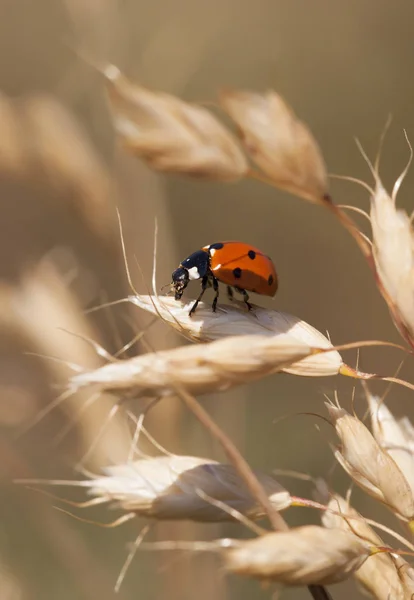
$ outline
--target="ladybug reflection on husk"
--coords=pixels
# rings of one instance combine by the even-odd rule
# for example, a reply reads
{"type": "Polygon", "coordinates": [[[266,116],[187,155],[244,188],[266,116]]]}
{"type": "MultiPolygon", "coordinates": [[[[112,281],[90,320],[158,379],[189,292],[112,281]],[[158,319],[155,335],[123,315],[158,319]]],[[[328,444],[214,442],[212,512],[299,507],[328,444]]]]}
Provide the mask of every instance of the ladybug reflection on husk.
{"type": "Polygon", "coordinates": [[[248,244],[234,241],[216,243],[206,246],[187,257],[172,274],[172,286],[176,300],[180,300],[185,289],[191,280],[201,280],[201,291],[190,311],[190,316],[194,313],[207,287],[212,285],[215,292],[212,308],[215,313],[219,294],[219,282],[226,284],[229,298],[233,298],[233,288],[243,295],[244,301],[250,311],[251,307],[249,300],[248,291],[267,296],[274,296],[278,287],[278,280],[275,268],[271,259],[256,248],[248,244]]]}

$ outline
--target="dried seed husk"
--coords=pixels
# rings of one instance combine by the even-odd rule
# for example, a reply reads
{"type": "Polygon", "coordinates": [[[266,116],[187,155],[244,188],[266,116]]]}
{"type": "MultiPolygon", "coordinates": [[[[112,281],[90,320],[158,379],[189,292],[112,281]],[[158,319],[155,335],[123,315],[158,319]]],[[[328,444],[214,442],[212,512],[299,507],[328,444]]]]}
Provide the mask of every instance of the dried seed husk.
{"type": "Polygon", "coordinates": [[[414,517],[414,499],[409,484],[393,459],[383,450],[363,423],[356,417],[349,415],[345,410],[326,403],[331,420],[341,441],[341,448],[335,451],[335,456],[340,464],[355,482],[369,494],[382,502],[390,508],[398,518],[411,522],[414,517]]]}
{"type": "MultiPolygon", "coordinates": [[[[323,334],[301,319],[290,314],[272,309],[267,309],[254,305],[252,311],[247,311],[243,303],[233,302],[232,305],[220,303],[215,313],[211,309],[211,305],[204,303],[199,303],[196,313],[190,317],[189,312],[193,302],[177,301],[171,296],[135,295],[128,298],[130,302],[152,314],[157,315],[163,320],[188,338],[193,341],[206,342],[217,340],[230,336],[263,334],[271,336],[288,336],[318,348],[332,348],[332,344],[323,334]]],[[[314,377],[338,375],[343,364],[341,356],[335,349],[330,352],[312,355],[283,369],[284,372],[296,375],[314,377]]]]}
{"type": "Polygon", "coordinates": [[[228,549],[224,554],[226,568],[233,573],[266,581],[271,580],[287,586],[328,585],[345,580],[361,566],[369,556],[371,552],[369,544],[361,540],[352,533],[339,529],[327,529],[316,526],[305,526],[292,529],[286,532],[273,532],[252,540],[240,541],[237,547],[228,549]]]}
{"type": "MultiPolygon", "coordinates": [[[[127,512],[134,512],[138,515],[159,520],[191,520],[201,522],[216,522],[234,519],[229,513],[202,497],[203,493],[213,500],[221,502],[251,519],[257,519],[264,516],[264,510],[251,495],[233,466],[208,459],[190,456],[168,455],[167,456],[149,457],[103,468],[103,476],[98,475],[91,479],[76,481],[52,480],[35,482],[56,485],[76,486],[87,488],[90,495],[97,497],[127,512]]],[[[259,471],[254,472],[273,506],[279,511],[287,508],[291,502],[289,492],[272,477],[259,471]]]]}
{"type": "Polygon", "coordinates": [[[232,387],[278,372],[303,358],[317,351],[309,345],[288,336],[278,336],[252,335],[231,337],[206,344],[194,345],[141,355],[133,358],[108,364],[95,370],[74,375],[69,381],[69,388],[74,392],[85,387],[93,387],[98,391],[123,392],[123,395],[154,397],[174,395],[178,389],[182,389],[194,395],[226,390],[232,387]]]}
{"type": "Polygon", "coordinates": [[[372,230],[373,254],[378,275],[392,305],[404,327],[408,330],[410,336],[414,338],[414,236],[410,218],[405,211],[396,208],[395,197],[390,197],[378,179],[376,188],[371,200],[371,209],[370,213],[372,230]]]}
{"type": "Polygon", "coordinates": [[[244,145],[251,158],[269,179],[277,186],[315,203],[325,203],[328,197],[328,182],[326,169],[320,149],[308,127],[296,117],[292,110],[277,92],[271,91],[262,94],[249,91],[232,90],[222,92],[220,96],[221,104],[239,128],[244,145]]]}
{"type": "Polygon", "coordinates": [[[235,181],[241,179],[247,172],[247,160],[233,135],[205,108],[185,102],[169,94],[151,91],[130,81],[114,65],[109,65],[104,71],[107,83],[107,91],[115,130],[121,142],[131,153],[147,162],[150,167],[158,171],[183,174],[200,178],[222,181],[235,181]]]}
{"type": "Polygon", "coordinates": [[[400,419],[396,419],[386,405],[379,397],[369,394],[367,395],[371,416],[371,426],[373,434],[377,442],[388,455],[392,457],[405,477],[411,488],[412,493],[414,496],[414,428],[408,418],[400,419]]]}
{"type": "MultiPolygon", "coordinates": [[[[376,600],[406,600],[405,591],[399,568],[394,557],[385,553],[379,553],[373,555],[354,572],[354,577],[363,588],[376,600]]],[[[382,540],[363,519],[359,513],[355,510],[339,494],[334,494],[328,504],[328,510],[322,514],[322,524],[328,528],[338,528],[352,532],[376,546],[383,546],[384,544],[382,540]],[[341,512],[343,516],[335,514],[329,511],[341,512]]]]}

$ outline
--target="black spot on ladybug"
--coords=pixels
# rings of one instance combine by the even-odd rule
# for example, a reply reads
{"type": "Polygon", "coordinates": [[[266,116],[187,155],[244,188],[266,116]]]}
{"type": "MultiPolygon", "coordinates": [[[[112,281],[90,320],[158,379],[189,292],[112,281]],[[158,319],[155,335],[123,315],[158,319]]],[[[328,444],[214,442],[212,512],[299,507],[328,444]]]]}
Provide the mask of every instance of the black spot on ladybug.
{"type": "Polygon", "coordinates": [[[220,243],[215,243],[210,245],[209,247],[210,251],[211,249],[218,250],[223,248],[224,244],[219,242],[220,243]]]}
{"type": "Polygon", "coordinates": [[[233,274],[236,279],[237,279],[241,278],[242,274],[242,270],[238,267],[234,269],[233,270],[233,274]]]}
{"type": "Polygon", "coordinates": [[[274,280],[273,276],[271,274],[268,278],[268,285],[271,286],[273,284],[274,280]]]}
{"type": "Polygon", "coordinates": [[[256,252],[253,250],[249,250],[248,255],[251,260],[254,260],[256,257],[256,252]]]}

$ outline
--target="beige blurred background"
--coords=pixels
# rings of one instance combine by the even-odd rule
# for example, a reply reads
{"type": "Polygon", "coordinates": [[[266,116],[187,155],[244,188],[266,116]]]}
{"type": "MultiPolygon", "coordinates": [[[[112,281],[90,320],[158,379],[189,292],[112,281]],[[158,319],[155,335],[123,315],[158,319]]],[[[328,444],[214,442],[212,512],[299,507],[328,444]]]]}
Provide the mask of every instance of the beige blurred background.
{"type": "MultiPolygon", "coordinates": [[[[109,60],[143,84],[195,101],[213,100],[221,86],[280,91],[312,129],[323,150],[330,171],[370,180],[369,171],[354,142],[356,135],[372,158],[389,112],[395,116],[384,147],[381,174],[389,187],[405,166],[409,154],[402,128],[414,139],[414,4],[406,0],[310,1],[300,0],[184,0],[149,2],[141,0],[2,0],[0,7],[0,88],[27,115],[16,134],[5,107],[0,107],[0,203],[0,293],[2,334],[0,349],[0,600],[104,600],[114,598],[113,586],[128,548],[143,523],[139,521],[111,531],[78,522],[52,509],[55,501],[11,483],[13,477],[74,477],[73,466],[84,456],[114,400],[104,397],[79,419],[59,446],[53,440],[71,421],[86,397],[69,400],[23,436],[15,435],[57,396],[70,372],[64,365],[28,355],[27,351],[50,355],[91,367],[102,363],[89,345],[59,328],[93,338],[113,353],[150,322],[146,316],[125,304],[87,316],[84,309],[128,294],[114,206],[119,205],[136,288],[146,290],[133,256],[142,267],[147,286],[151,279],[154,219],[159,219],[158,285],[166,284],[177,262],[199,247],[218,240],[239,239],[259,246],[274,258],[282,284],[275,301],[263,302],[301,317],[322,331],[328,330],[334,343],[368,339],[399,340],[369,272],[352,240],[324,210],[252,181],[229,185],[197,182],[155,174],[116,147],[99,76],[76,57],[67,42],[87,48],[98,59],[109,60]],[[61,126],[57,105],[39,106],[38,95],[50,95],[71,111],[91,148],[83,156],[67,137],[61,143],[69,169],[59,163],[57,173],[43,168],[48,160],[54,163],[55,121],[61,126]],[[32,161],[29,170],[19,168],[26,155],[36,154],[35,127],[45,122],[48,133],[41,146],[44,162],[32,161]],[[5,150],[8,143],[16,150],[12,161],[5,150]]],[[[285,468],[328,477],[342,494],[349,484],[337,468],[332,475],[331,430],[322,420],[303,412],[324,414],[323,395],[338,391],[341,402],[349,408],[353,381],[277,376],[221,396],[204,398],[203,403],[257,469],[285,468]]],[[[270,598],[272,592],[255,584],[224,577],[215,558],[139,552],[128,574],[118,598],[159,599],[270,598]]],[[[178,404],[162,403],[150,414],[149,428],[169,450],[221,459],[221,451],[178,404]]],[[[92,470],[120,459],[128,449],[128,428],[123,419],[114,420],[87,463],[92,470]]],[[[211,527],[161,525],[151,539],[207,539],[222,535],[247,535],[241,526],[211,527]]],[[[363,349],[360,368],[393,375],[402,356],[395,350],[363,349]]],[[[367,193],[353,184],[335,181],[331,187],[336,202],[368,207],[367,193]]],[[[156,350],[182,343],[169,329],[157,324],[145,338],[156,350]]],[[[397,413],[413,414],[409,392],[392,388],[389,401],[397,413]]],[[[355,491],[355,504],[370,516],[389,522],[384,512],[355,491]]],[[[414,180],[410,172],[398,199],[411,213],[414,180]]],[[[317,521],[319,516],[308,510],[287,512],[289,524],[317,521]]],[[[331,589],[335,600],[359,596],[352,583],[331,589]]],[[[285,478],[284,482],[294,494],[311,496],[311,485],[285,478]]],[[[113,515],[102,509],[76,513],[100,521],[110,521],[113,515]]],[[[286,599],[311,598],[306,590],[286,591],[286,599]]],[[[363,395],[357,386],[355,405],[363,410],[363,395]]],[[[414,380],[408,360],[401,374],[414,380]]],[[[344,359],[354,366],[356,352],[347,352],[344,359]]],[[[59,490],[61,496],[83,499],[70,491],[59,490]]],[[[130,355],[146,348],[142,344],[133,346],[130,355]]]]}

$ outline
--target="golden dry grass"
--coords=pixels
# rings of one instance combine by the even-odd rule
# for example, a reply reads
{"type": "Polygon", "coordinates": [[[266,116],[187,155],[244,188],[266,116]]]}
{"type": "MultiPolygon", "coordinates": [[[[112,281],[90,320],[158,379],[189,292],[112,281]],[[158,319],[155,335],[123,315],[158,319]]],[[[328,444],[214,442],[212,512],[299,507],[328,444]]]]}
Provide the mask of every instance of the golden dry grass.
{"type": "MultiPolygon", "coordinates": [[[[332,339],[318,330],[329,326],[323,311],[317,327],[287,312],[254,305],[250,314],[239,304],[220,303],[215,315],[205,302],[191,319],[188,302],[161,295],[156,284],[150,295],[125,288],[125,267],[116,226],[115,207],[133,203],[132,173],[138,172],[141,211],[122,220],[125,233],[124,258],[133,266],[133,253],[149,279],[153,259],[152,242],[154,215],[163,233],[156,255],[163,284],[179,261],[166,215],[172,210],[158,182],[140,161],[158,173],[187,177],[200,185],[222,185],[225,195],[234,193],[229,182],[287,191],[317,206],[311,208],[351,234],[373,283],[385,300],[410,362],[414,343],[412,332],[412,229],[410,216],[396,205],[396,195],[406,173],[398,179],[392,194],[386,193],[375,164],[372,168],[375,186],[369,190],[371,233],[367,235],[328,189],[327,161],[309,127],[276,91],[259,92],[236,88],[216,94],[222,107],[237,127],[236,132],[216,104],[190,102],[169,91],[151,89],[105,61],[97,71],[80,60],[72,74],[66,73],[58,87],[76,95],[82,81],[96,85],[96,96],[112,124],[120,169],[125,168],[124,188],[103,157],[99,157],[82,123],[52,94],[31,94],[17,100],[4,93],[0,100],[0,170],[17,196],[29,192],[31,202],[41,204],[48,234],[57,236],[47,252],[27,250],[15,276],[3,278],[0,290],[3,330],[10,359],[26,350],[40,356],[14,360],[23,369],[17,385],[1,384],[4,394],[22,407],[1,407],[0,419],[10,431],[25,429],[17,441],[8,433],[1,442],[6,477],[35,482],[40,476],[59,486],[67,481],[67,468],[77,464],[105,475],[93,476],[88,470],[76,487],[90,491],[94,497],[87,505],[114,504],[120,513],[110,527],[140,517],[146,521],[179,520],[175,530],[156,525],[157,542],[141,543],[150,528],[147,522],[136,540],[115,586],[121,595],[136,592],[129,580],[133,554],[141,548],[134,565],[148,559],[144,550],[186,550],[191,557],[200,549],[219,555],[202,573],[201,597],[224,595],[219,568],[278,586],[297,586],[316,599],[340,598],[340,587],[324,587],[353,578],[375,598],[410,599],[414,592],[414,577],[409,555],[414,518],[413,474],[414,446],[411,411],[399,418],[365,386],[367,405],[347,413],[339,404],[328,404],[329,417],[341,443],[333,454],[346,473],[371,499],[360,514],[336,492],[334,483],[317,505],[308,489],[303,499],[256,469],[232,440],[232,425],[244,419],[241,386],[254,386],[256,404],[260,403],[262,378],[274,375],[266,389],[270,398],[276,380],[286,378],[286,389],[304,376],[302,394],[316,377],[332,390],[341,373],[367,379],[371,376],[347,366],[332,339]],[[228,461],[201,459],[181,450],[189,429],[180,425],[191,413],[201,425],[200,434],[219,442],[228,461]],[[84,314],[84,307],[94,304],[103,288],[124,301],[114,312],[84,314]],[[145,426],[178,450],[160,457],[145,454],[151,443],[141,435],[145,426]],[[322,526],[288,527],[298,506],[307,506],[314,520],[322,510],[322,526]],[[217,393],[222,411],[231,410],[227,422],[204,408],[204,396],[217,393]],[[75,258],[70,243],[63,240],[56,215],[71,221],[71,239],[80,241],[75,258]],[[180,540],[190,533],[186,520],[208,521],[210,530],[197,530],[197,542],[180,540]],[[375,501],[388,511],[393,521],[386,527],[376,515],[375,501]],[[213,524],[225,520],[233,522],[231,541],[213,524]],[[141,415],[131,431],[126,416],[131,408],[141,415]],[[256,539],[243,541],[243,525],[251,529],[256,539]],[[36,386],[36,370],[29,371],[35,360],[44,384],[36,386]],[[142,238],[130,249],[138,222],[142,238]],[[180,332],[190,343],[182,347],[173,333],[180,332]],[[267,514],[267,525],[249,522],[267,514]],[[364,424],[364,411],[371,413],[371,428],[364,424]],[[386,532],[385,541],[372,531],[371,526],[386,532]],[[140,458],[132,461],[138,437],[140,458]],[[85,248],[92,264],[82,264],[85,248]],[[366,518],[372,506],[376,520],[366,518]],[[289,507],[286,519],[279,511],[289,507]],[[87,72],[77,79],[77,69],[87,72]],[[61,445],[51,445],[57,435],[61,445]]],[[[84,597],[111,598],[114,581],[104,571],[100,557],[90,552],[75,523],[52,510],[37,496],[29,512],[29,520],[40,528],[39,538],[53,551],[84,597]]],[[[88,29],[93,21],[116,24],[116,10],[99,1],[87,9],[72,2],[66,6],[73,22],[88,29]]],[[[10,576],[7,565],[3,582],[10,597],[23,594],[24,578],[10,576]]],[[[159,579],[170,598],[183,584],[178,571],[159,579]]],[[[247,436],[258,450],[263,444],[260,431],[246,418],[247,436]]],[[[295,441],[295,466],[287,452],[283,463],[293,468],[305,458],[299,441],[295,441]]],[[[395,369],[387,363],[371,370],[390,378],[395,369]]],[[[286,447],[295,434],[296,423],[286,424],[286,447]]],[[[340,323],[344,313],[333,304],[328,308],[340,323]]],[[[329,479],[328,467],[320,468],[317,475],[329,479]]],[[[14,492],[19,498],[36,495],[28,491],[14,492]]],[[[295,210],[305,215],[309,207],[297,204],[295,210]]],[[[258,210],[256,226],[266,226],[258,210]]],[[[324,456],[330,456],[328,442],[324,440],[324,456]]],[[[307,413],[321,412],[302,404],[307,413]]],[[[201,437],[196,453],[203,453],[201,437]]],[[[112,543],[109,533],[102,545],[112,543]]],[[[0,553],[0,564],[9,562],[0,553]]],[[[80,514],[79,520],[95,521],[80,514]]]]}

